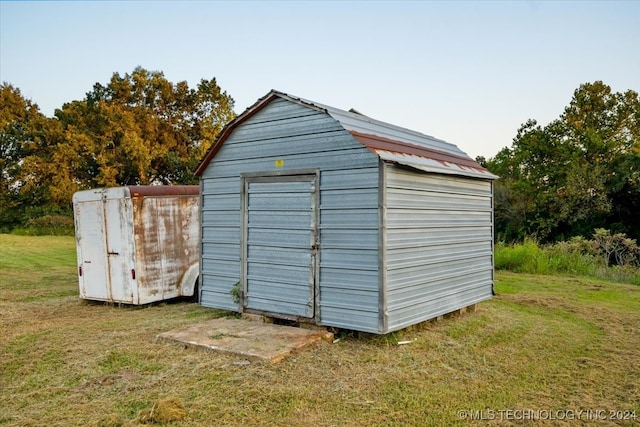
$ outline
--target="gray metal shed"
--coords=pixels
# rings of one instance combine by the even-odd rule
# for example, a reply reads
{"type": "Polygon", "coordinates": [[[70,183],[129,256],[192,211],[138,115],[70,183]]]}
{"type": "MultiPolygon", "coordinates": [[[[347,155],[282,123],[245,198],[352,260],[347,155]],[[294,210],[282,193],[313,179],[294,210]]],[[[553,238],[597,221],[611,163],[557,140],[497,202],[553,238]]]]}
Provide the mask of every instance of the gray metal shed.
{"type": "Polygon", "coordinates": [[[423,134],[378,121],[353,111],[348,112],[273,90],[228,124],[223,130],[196,171],[201,185],[201,302],[203,306],[313,322],[317,324],[376,333],[391,332],[492,298],[493,284],[493,179],[497,178],[452,144],[423,134]]]}

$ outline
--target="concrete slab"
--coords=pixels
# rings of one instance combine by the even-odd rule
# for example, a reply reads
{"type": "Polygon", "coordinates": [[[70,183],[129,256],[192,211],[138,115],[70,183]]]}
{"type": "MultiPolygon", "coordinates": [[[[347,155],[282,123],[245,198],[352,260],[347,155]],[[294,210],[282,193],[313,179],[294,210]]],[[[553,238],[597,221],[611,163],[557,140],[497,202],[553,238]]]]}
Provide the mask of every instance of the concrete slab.
{"type": "Polygon", "coordinates": [[[277,363],[295,351],[323,339],[331,342],[333,334],[325,330],[315,330],[253,321],[246,319],[218,318],[183,328],[159,334],[158,338],[171,340],[195,346],[204,347],[213,350],[242,356],[248,359],[258,361],[262,360],[277,363]]]}

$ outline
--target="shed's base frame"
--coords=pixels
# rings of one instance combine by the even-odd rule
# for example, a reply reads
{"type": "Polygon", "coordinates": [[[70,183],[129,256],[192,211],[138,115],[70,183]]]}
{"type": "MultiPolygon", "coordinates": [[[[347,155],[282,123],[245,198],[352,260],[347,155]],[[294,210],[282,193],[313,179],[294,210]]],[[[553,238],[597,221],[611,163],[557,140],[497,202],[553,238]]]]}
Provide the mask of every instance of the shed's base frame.
{"type": "MultiPolygon", "coordinates": [[[[314,319],[306,319],[300,318],[296,319],[292,319],[286,316],[275,315],[267,313],[257,314],[259,313],[242,312],[241,317],[254,321],[271,324],[283,322],[296,322],[301,328],[312,329],[326,329],[326,326],[318,325],[312,321],[314,319]]],[[[450,312],[406,327],[400,330],[401,331],[405,331],[418,330],[433,323],[442,321],[446,319],[454,318],[469,313],[469,314],[474,313],[478,310],[478,304],[476,303],[450,312]]],[[[341,329],[348,330],[344,328],[334,328],[337,329],[341,329]]],[[[388,333],[397,332],[397,331],[388,332],[388,333]]],[[[371,334],[375,336],[379,334],[371,334]]]]}
{"type": "Polygon", "coordinates": [[[454,318],[468,313],[470,314],[476,312],[478,308],[478,304],[476,303],[450,312],[443,315],[440,315],[422,322],[411,325],[401,330],[407,331],[415,329],[420,329],[425,326],[433,323],[440,322],[446,319],[454,318]]]}

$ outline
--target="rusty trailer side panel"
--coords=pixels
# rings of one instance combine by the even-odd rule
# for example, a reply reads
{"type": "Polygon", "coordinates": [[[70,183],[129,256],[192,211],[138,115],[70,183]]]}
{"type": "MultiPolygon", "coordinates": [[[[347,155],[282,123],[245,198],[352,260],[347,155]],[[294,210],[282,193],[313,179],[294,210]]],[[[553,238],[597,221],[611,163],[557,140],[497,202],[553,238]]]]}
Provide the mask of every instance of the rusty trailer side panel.
{"type": "Polygon", "coordinates": [[[77,192],[73,197],[76,233],[80,298],[131,304],[143,304],[183,296],[193,296],[197,291],[200,246],[199,229],[199,186],[138,186],[88,190],[77,192]]]}

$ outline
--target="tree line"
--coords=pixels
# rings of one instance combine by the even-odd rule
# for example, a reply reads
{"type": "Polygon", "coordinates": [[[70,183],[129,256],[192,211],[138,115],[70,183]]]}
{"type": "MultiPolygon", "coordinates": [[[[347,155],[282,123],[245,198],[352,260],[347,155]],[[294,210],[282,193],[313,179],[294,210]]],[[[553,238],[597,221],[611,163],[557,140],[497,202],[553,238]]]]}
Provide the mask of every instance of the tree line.
{"type": "Polygon", "coordinates": [[[218,86],[215,79],[202,79],[193,89],[185,82],[172,83],[165,78],[162,72],[146,70],[138,66],[131,74],[114,73],[107,85],[96,83],[83,99],[66,103],[49,118],[43,115],[36,104],[22,96],[19,89],[5,82],[0,88],[0,229],[5,231],[38,217],[60,214],[71,215],[71,199],[74,192],[90,188],[129,185],[168,184],[197,184],[193,172],[206,150],[225,124],[235,117],[233,98],[218,86]]]}
{"type": "MultiPolygon", "coordinates": [[[[71,216],[71,197],[75,191],[99,187],[153,184],[189,184],[198,182],[193,172],[209,146],[226,123],[235,117],[233,98],[217,85],[215,78],[200,81],[195,88],[189,88],[186,82],[172,83],[162,73],[137,67],[131,74],[114,73],[107,85],[96,83],[83,100],[66,103],[49,118],[43,115],[36,104],[22,96],[19,89],[5,82],[0,88],[0,231],[7,231],[36,218],[59,214],[71,216]]],[[[543,127],[530,119],[518,129],[510,147],[505,147],[492,158],[475,159],[499,177],[494,186],[495,228],[497,240],[510,242],[532,237],[541,242],[562,241],[575,236],[592,237],[595,229],[603,228],[640,239],[640,99],[637,92],[616,93],[600,80],[579,86],[560,117],[543,127]]]]}
{"type": "Polygon", "coordinates": [[[545,126],[541,126],[534,120],[529,120],[519,128],[511,146],[503,148],[495,157],[488,159],[481,158],[476,159],[492,172],[500,176],[494,188],[495,226],[497,240],[508,242],[521,241],[527,236],[541,242],[563,241],[575,236],[592,237],[596,229],[606,229],[617,234],[621,233],[636,239],[640,238],[640,99],[637,92],[628,90],[623,93],[615,92],[601,81],[583,84],[574,91],[572,99],[559,117],[545,126]]]}

